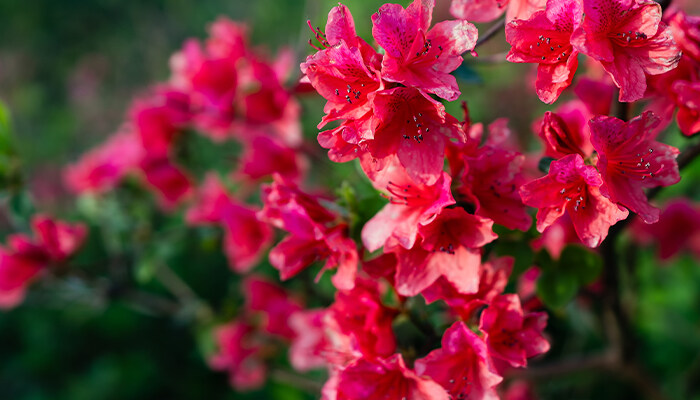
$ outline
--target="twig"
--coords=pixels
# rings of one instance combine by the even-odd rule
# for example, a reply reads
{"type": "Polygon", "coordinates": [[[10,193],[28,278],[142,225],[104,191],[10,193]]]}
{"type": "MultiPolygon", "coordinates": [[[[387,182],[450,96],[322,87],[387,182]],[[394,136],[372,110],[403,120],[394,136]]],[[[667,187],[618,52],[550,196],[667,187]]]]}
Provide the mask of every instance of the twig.
{"type": "Polygon", "coordinates": [[[488,41],[498,33],[504,30],[505,26],[505,16],[493,25],[482,35],[478,39],[475,45],[474,49],[479,47],[488,41]]]}
{"type": "Polygon", "coordinates": [[[177,303],[165,298],[146,292],[136,290],[132,290],[125,293],[121,296],[125,303],[133,309],[142,313],[153,316],[168,316],[176,314],[181,310],[181,306],[177,303]]]}
{"type": "Polygon", "coordinates": [[[471,58],[468,60],[470,63],[485,64],[497,64],[505,62],[508,51],[502,52],[490,55],[484,56],[480,56],[475,58],[471,58]]]}
{"type": "Polygon", "coordinates": [[[286,370],[275,369],[270,372],[270,378],[278,382],[286,384],[303,390],[316,395],[322,390],[323,384],[319,382],[286,370]]]}
{"type": "Polygon", "coordinates": [[[199,298],[196,294],[186,283],[165,264],[161,264],[156,268],[155,275],[160,283],[176,297],[182,302],[186,303],[199,298]]]}
{"type": "Polygon", "coordinates": [[[568,375],[589,370],[597,369],[614,370],[619,364],[619,360],[615,357],[615,352],[611,350],[603,353],[589,356],[581,356],[542,365],[533,365],[525,369],[514,369],[505,376],[509,379],[516,379],[537,380],[548,379],[557,376],[568,375]]]}

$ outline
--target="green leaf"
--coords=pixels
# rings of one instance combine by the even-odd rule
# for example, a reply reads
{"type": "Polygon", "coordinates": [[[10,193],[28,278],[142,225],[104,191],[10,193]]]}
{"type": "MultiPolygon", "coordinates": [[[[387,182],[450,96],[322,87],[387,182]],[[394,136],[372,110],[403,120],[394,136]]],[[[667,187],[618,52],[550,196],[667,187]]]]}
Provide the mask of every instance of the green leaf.
{"type": "Polygon", "coordinates": [[[550,308],[555,309],[564,307],[570,301],[574,298],[578,290],[578,283],[576,277],[572,275],[559,273],[554,270],[544,270],[537,282],[537,296],[550,308]]]}
{"type": "Polygon", "coordinates": [[[462,63],[452,74],[458,79],[467,83],[471,83],[478,84],[483,83],[483,79],[479,75],[475,69],[470,66],[466,63],[462,63]]]}
{"type": "Polygon", "coordinates": [[[134,270],[134,277],[137,282],[143,284],[150,282],[154,277],[159,264],[158,260],[156,257],[149,255],[144,255],[136,264],[134,270]]]}
{"type": "Polygon", "coordinates": [[[578,282],[581,286],[589,284],[595,281],[601,273],[603,266],[603,260],[599,255],[580,245],[568,245],[562,252],[559,262],[559,269],[565,271],[569,274],[576,277],[578,282]]]}
{"type": "Polygon", "coordinates": [[[544,173],[549,173],[551,162],[555,160],[555,158],[551,157],[544,157],[539,160],[538,165],[538,169],[544,173]]]}

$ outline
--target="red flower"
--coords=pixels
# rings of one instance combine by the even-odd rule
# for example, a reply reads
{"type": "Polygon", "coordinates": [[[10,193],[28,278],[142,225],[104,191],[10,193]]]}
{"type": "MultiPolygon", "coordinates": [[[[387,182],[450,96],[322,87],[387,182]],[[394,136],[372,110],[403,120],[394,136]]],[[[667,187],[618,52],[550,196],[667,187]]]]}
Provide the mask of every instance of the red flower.
{"type": "Polygon", "coordinates": [[[432,185],[418,184],[411,180],[405,171],[394,158],[381,172],[381,178],[375,177],[374,183],[376,187],[386,190],[389,194],[390,202],[370,220],[365,224],[362,230],[362,240],[367,250],[374,252],[383,246],[391,239],[406,249],[412,248],[416,240],[419,225],[425,225],[431,222],[444,207],[454,203],[450,188],[451,179],[448,174],[443,172],[439,180],[432,185]]]}
{"type": "Polygon", "coordinates": [[[146,181],[157,194],[162,205],[168,209],[172,208],[178,203],[191,193],[192,185],[190,178],[177,166],[173,164],[171,160],[164,156],[158,156],[152,157],[148,155],[138,164],[146,181]]]}
{"type": "Polygon", "coordinates": [[[438,278],[431,286],[421,292],[421,293],[428,303],[440,300],[444,300],[450,308],[450,310],[466,321],[470,319],[474,311],[489,303],[497,296],[502,293],[506,286],[515,260],[511,257],[503,257],[495,260],[484,262],[479,268],[478,290],[476,293],[466,294],[459,293],[456,288],[443,277],[438,278]]]}
{"type": "Polygon", "coordinates": [[[358,280],[354,288],[349,291],[337,291],[334,304],[328,309],[335,320],[340,331],[351,338],[353,348],[359,352],[364,357],[370,359],[378,357],[390,357],[396,349],[396,342],[392,328],[392,322],[398,311],[387,308],[382,304],[380,287],[376,282],[369,280],[358,280]]]}
{"type": "Polygon", "coordinates": [[[438,278],[443,277],[461,294],[476,293],[479,289],[479,268],[481,261],[480,247],[496,239],[497,235],[492,230],[493,221],[469,214],[461,208],[445,209],[429,224],[418,227],[421,238],[412,249],[407,250],[397,246],[396,251],[398,261],[395,282],[397,292],[404,296],[415,296],[435,282],[438,278]]]}
{"type": "Polygon", "coordinates": [[[537,229],[540,233],[567,212],[579,237],[583,243],[590,247],[597,247],[607,235],[609,227],[618,221],[626,218],[630,212],[619,207],[601,194],[600,189],[603,183],[601,176],[594,167],[585,165],[583,160],[579,154],[571,154],[551,163],[548,175],[526,184],[520,188],[520,193],[524,203],[539,209],[537,215],[537,229]]]}
{"type": "Polygon", "coordinates": [[[479,329],[485,334],[485,339],[491,355],[504,360],[514,367],[526,367],[527,359],[548,351],[550,346],[546,339],[542,336],[542,332],[546,326],[547,314],[543,312],[524,314],[517,294],[508,294],[497,297],[481,315],[480,325],[479,329]]]}
{"type": "Polygon", "coordinates": [[[386,360],[378,359],[368,359],[362,358],[354,362],[338,373],[336,400],[378,399],[435,400],[449,400],[449,395],[439,384],[428,378],[422,377],[406,367],[401,355],[397,354],[386,360]]]}
{"type": "Polygon", "coordinates": [[[400,162],[414,181],[431,185],[438,180],[443,169],[446,144],[452,139],[463,141],[465,137],[458,127],[456,119],[445,112],[444,106],[420,90],[402,87],[376,92],[372,102],[374,112],[372,120],[373,138],[367,142],[369,152],[376,158],[383,158],[396,154],[400,162]]]}
{"type": "Polygon", "coordinates": [[[130,118],[136,133],[140,137],[144,149],[149,157],[162,157],[167,156],[176,137],[182,130],[191,117],[189,96],[185,93],[165,87],[155,89],[155,93],[144,98],[136,100],[130,111],[130,118]]]}
{"type": "Polygon", "coordinates": [[[526,62],[538,64],[538,78],[536,84],[538,96],[544,102],[550,104],[557,100],[562,91],[571,84],[578,65],[577,57],[578,53],[572,46],[570,42],[572,33],[578,28],[582,15],[581,7],[578,0],[548,0],[546,10],[536,12],[527,20],[516,19],[508,23],[506,27],[506,39],[512,46],[506,60],[513,62],[526,62]]]}
{"type": "Polygon", "coordinates": [[[294,299],[282,288],[274,284],[259,276],[249,276],[242,282],[242,290],[246,301],[246,305],[247,310],[259,312],[263,313],[263,329],[270,334],[277,335],[286,339],[293,339],[296,335],[289,324],[290,316],[295,313],[302,310],[302,305],[294,299]]]}
{"type": "Polygon", "coordinates": [[[127,129],[123,129],[112,136],[103,144],[86,154],[76,163],[68,166],[64,171],[64,180],[69,188],[75,193],[92,192],[101,193],[113,189],[126,174],[137,166],[143,156],[143,149],[137,136],[127,129]]]}
{"type": "Polygon", "coordinates": [[[264,384],[266,373],[266,368],[263,362],[261,352],[261,344],[256,341],[254,327],[242,322],[235,321],[219,327],[214,332],[216,344],[218,345],[218,352],[210,357],[208,361],[211,369],[222,371],[228,371],[231,385],[235,388],[241,390],[248,390],[260,387],[264,384]]]}
{"type": "MultiPolygon", "coordinates": [[[[525,160],[524,156],[516,152],[505,149],[504,143],[510,134],[507,125],[507,120],[501,119],[489,124],[489,136],[484,146],[477,149],[469,150],[467,146],[462,150],[461,157],[465,167],[460,177],[458,191],[464,200],[475,205],[475,214],[492,220],[496,223],[511,229],[529,230],[532,220],[516,189],[523,184],[522,166],[525,160]]],[[[482,124],[476,124],[471,127],[470,139],[476,139],[480,141],[482,124]]]]}
{"type": "Polygon", "coordinates": [[[693,82],[683,81],[678,81],[673,84],[672,89],[675,92],[678,103],[679,110],[677,116],[678,125],[682,133],[689,137],[700,132],[700,81],[693,82]]]}
{"type": "Polygon", "coordinates": [[[499,399],[494,387],[502,381],[502,377],[497,374],[491,362],[486,344],[462,322],[458,321],[444,332],[441,349],[434,350],[425,357],[416,361],[415,365],[416,373],[429,376],[445,388],[452,398],[460,398],[480,400],[494,400],[499,399]]]}
{"type": "Polygon", "coordinates": [[[587,122],[592,117],[580,112],[575,114],[570,112],[561,116],[553,112],[547,111],[544,115],[539,133],[540,138],[544,141],[545,147],[545,155],[554,158],[560,158],[570,154],[578,154],[585,158],[591,155],[593,150],[590,140],[590,133],[587,122]]]}
{"type": "Polygon", "coordinates": [[[590,56],[599,61],[620,89],[619,100],[627,102],[635,101],[643,97],[647,87],[645,74],[654,75],[666,72],[676,67],[680,59],[681,53],[674,41],[670,29],[661,21],[662,7],[654,1],[642,0],[593,0],[584,2],[585,17],[580,28],[573,33],[571,41],[577,50],[590,56]]]}
{"type": "Polygon", "coordinates": [[[69,257],[82,245],[87,232],[85,226],[81,224],[73,225],[51,219],[45,216],[38,215],[32,218],[32,228],[35,236],[31,238],[23,234],[16,234],[8,236],[7,248],[0,248],[0,308],[12,308],[22,301],[27,287],[35,277],[47,268],[53,263],[60,263],[69,257]]]}
{"type": "Polygon", "coordinates": [[[240,273],[248,271],[257,264],[266,249],[272,240],[272,232],[268,225],[258,220],[256,216],[256,209],[240,203],[232,198],[226,191],[223,185],[215,175],[211,174],[206,179],[199,191],[199,197],[194,205],[187,212],[187,222],[191,224],[220,224],[223,228],[225,233],[224,240],[224,250],[232,269],[240,273]]]}
{"type": "Polygon", "coordinates": [[[510,22],[515,19],[528,19],[534,12],[544,9],[546,0],[452,0],[450,10],[451,14],[457,18],[470,20],[476,22],[488,22],[494,20],[506,11],[506,22],[510,22]]]}
{"type": "Polygon", "coordinates": [[[241,157],[240,163],[240,167],[236,174],[254,180],[258,180],[272,175],[276,173],[288,180],[294,180],[299,178],[302,173],[303,161],[296,150],[287,146],[278,140],[266,135],[260,135],[245,144],[245,150],[241,157]]]}
{"type": "Polygon", "coordinates": [[[647,224],[658,221],[659,211],[648,203],[644,189],[659,186],[667,186],[677,183],[680,179],[676,158],[679,153],[678,149],[653,140],[655,135],[653,128],[658,125],[659,120],[651,111],[645,113],[627,122],[611,117],[600,116],[590,120],[591,140],[599,156],[597,165],[605,185],[600,189],[613,201],[621,204],[638,214],[647,224]]]}
{"type": "Polygon", "coordinates": [[[658,222],[651,224],[637,223],[629,230],[642,244],[657,244],[660,260],[669,260],[685,248],[691,250],[696,257],[700,257],[700,209],[688,200],[682,198],[674,200],[666,205],[660,215],[658,222]]]}
{"type": "Polygon", "coordinates": [[[314,262],[326,259],[326,263],[322,271],[338,267],[338,271],[331,280],[337,288],[347,290],[352,289],[359,258],[354,241],[347,237],[347,225],[341,224],[328,226],[337,217],[321,205],[318,199],[302,192],[294,185],[285,181],[278,175],[274,175],[273,185],[263,186],[264,209],[257,214],[259,218],[279,228],[287,230],[290,234],[271,250],[269,257],[271,264],[278,269],[282,280],[289,279],[314,262]]]}
{"type": "Polygon", "coordinates": [[[399,4],[385,4],[372,17],[373,27],[372,32],[376,41],[386,52],[382,62],[382,76],[385,80],[396,82],[432,93],[449,101],[455,101],[460,94],[455,77],[449,74],[462,63],[462,54],[474,48],[478,33],[474,25],[466,21],[444,21],[437,24],[430,30],[434,0],[415,0],[405,9],[399,4]]]}

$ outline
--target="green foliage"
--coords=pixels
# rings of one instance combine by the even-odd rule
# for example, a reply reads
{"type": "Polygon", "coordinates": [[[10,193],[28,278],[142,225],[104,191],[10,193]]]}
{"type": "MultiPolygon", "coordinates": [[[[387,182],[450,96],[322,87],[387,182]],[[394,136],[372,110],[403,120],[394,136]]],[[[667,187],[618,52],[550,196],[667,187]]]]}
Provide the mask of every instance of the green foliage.
{"type": "Polygon", "coordinates": [[[543,270],[537,283],[537,295],[548,307],[555,309],[561,308],[571,301],[578,292],[579,288],[595,281],[602,270],[602,259],[597,253],[578,245],[569,245],[562,252],[559,259],[554,261],[546,250],[542,250],[535,256],[535,263],[543,270]]]}

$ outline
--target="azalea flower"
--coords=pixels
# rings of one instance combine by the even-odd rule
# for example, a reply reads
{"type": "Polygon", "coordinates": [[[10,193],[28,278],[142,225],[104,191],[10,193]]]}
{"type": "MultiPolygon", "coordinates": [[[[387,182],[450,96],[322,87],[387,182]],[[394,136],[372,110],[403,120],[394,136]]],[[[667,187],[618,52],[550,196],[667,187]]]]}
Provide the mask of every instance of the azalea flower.
{"type": "Polygon", "coordinates": [[[187,212],[187,222],[192,225],[205,224],[220,224],[224,230],[224,251],[233,270],[240,273],[248,271],[258,263],[263,253],[269,246],[272,240],[272,232],[268,225],[258,220],[256,216],[257,209],[240,203],[230,196],[219,179],[213,174],[209,174],[200,188],[196,202],[187,212]]]}
{"type": "Polygon", "coordinates": [[[453,398],[465,398],[479,400],[495,400],[499,398],[494,388],[504,379],[496,371],[491,361],[486,343],[467,327],[464,322],[458,321],[445,331],[442,338],[442,347],[431,352],[423,358],[417,360],[415,364],[416,373],[430,377],[440,384],[449,394],[453,398]]]}
{"type": "Polygon", "coordinates": [[[654,129],[660,120],[651,112],[646,112],[626,123],[614,117],[599,116],[591,120],[591,141],[598,154],[597,166],[604,182],[601,191],[613,201],[621,204],[638,214],[646,223],[658,222],[659,210],[651,206],[648,202],[644,189],[659,186],[667,186],[677,183],[680,179],[676,158],[679,153],[678,149],[654,140],[654,129]]]}
{"type": "Polygon", "coordinates": [[[571,84],[578,65],[577,57],[579,53],[572,47],[571,40],[572,33],[579,27],[582,16],[581,6],[579,0],[548,0],[545,10],[536,12],[527,20],[516,19],[508,23],[506,27],[506,40],[513,46],[506,57],[509,62],[526,62],[538,64],[538,77],[536,83],[536,87],[539,98],[544,102],[550,104],[557,100],[562,91],[571,84]]]}
{"type": "Polygon", "coordinates": [[[645,74],[656,75],[666,72],[676,67],[681,57],[681,52],[673,39],[671,31],[666,24],[661,21],[662,9],[657,2],[646,0],[584,0],[584,18],[580,28],[572,34],[571,41],[575,49],[599,61],[620,89],[619,101],[630,102],[638,100],[644,96],[647,87],[645,74]]]}
{"type": "Polygon", "coordinates": [[[362,358],[354,362],[339,372],[336,387],[336,400],[374,399],[400,399],[423,400],[446,400],[450,398],[447,392],[437,383],[429,378],[423,377],[407,367],[401,355],[397,354],[387,359],[368,359],[362,358]]]}
{"type": "Polygon", "coordinates": [[[607,235],[609,227],[628,216],[629,212],[617,205],[601,194],[600,187],[604,184],[600,174],[593,166],[585,165],[582,157],[578,154],[571,154],[551,163],[548,175],[523,185],[519,190],[524,203],[539,209],[537,215],[537,231],[542,232],[567,212],[571,219],[577,234],[584,244],[590,247],[597,247],[607,235]]]}
{"type": "Polygon", "coordinates": [[[373,26],[372,33],[376,41],[386,52],[382,61],[382,78],[388,81],[396,82],[431,93],[450,101],[455,101],[460,94],[455,77],[449,74],[462,63],[462,53],[474,49],[478,33],[474,25],[464,20],[454,21],[443,21],[430,28],[432,13],[435,4],[434,0],[415,0],[405,9],[399,4],[384,4],[372,17],[373,26]]]}
{"type": "Polygon", "coordinates": [[[526,367],[527,359],[548,351],[550,346],[546,339],[542,336],[542,332],[546,326],[547,314],[543,312],[524,314],[520,302],[520,298],[515,294],[507,294],[498,297],[490,303],[481,315],[479,328],[485,335],[484,339],[488,346],[489,352],[492,356],[505,360],[513,367],[526,367]]]}
{"type": "Polygon", "coordinates": [[[453,16],[457,18],[470,20],[476,22],[489,22],[494,20],[506,12],[506,22],[510,22],[515,19],[527,19],[535,12],[544,9],[546,0],[452,0],[450,11],[453,16]]]}

